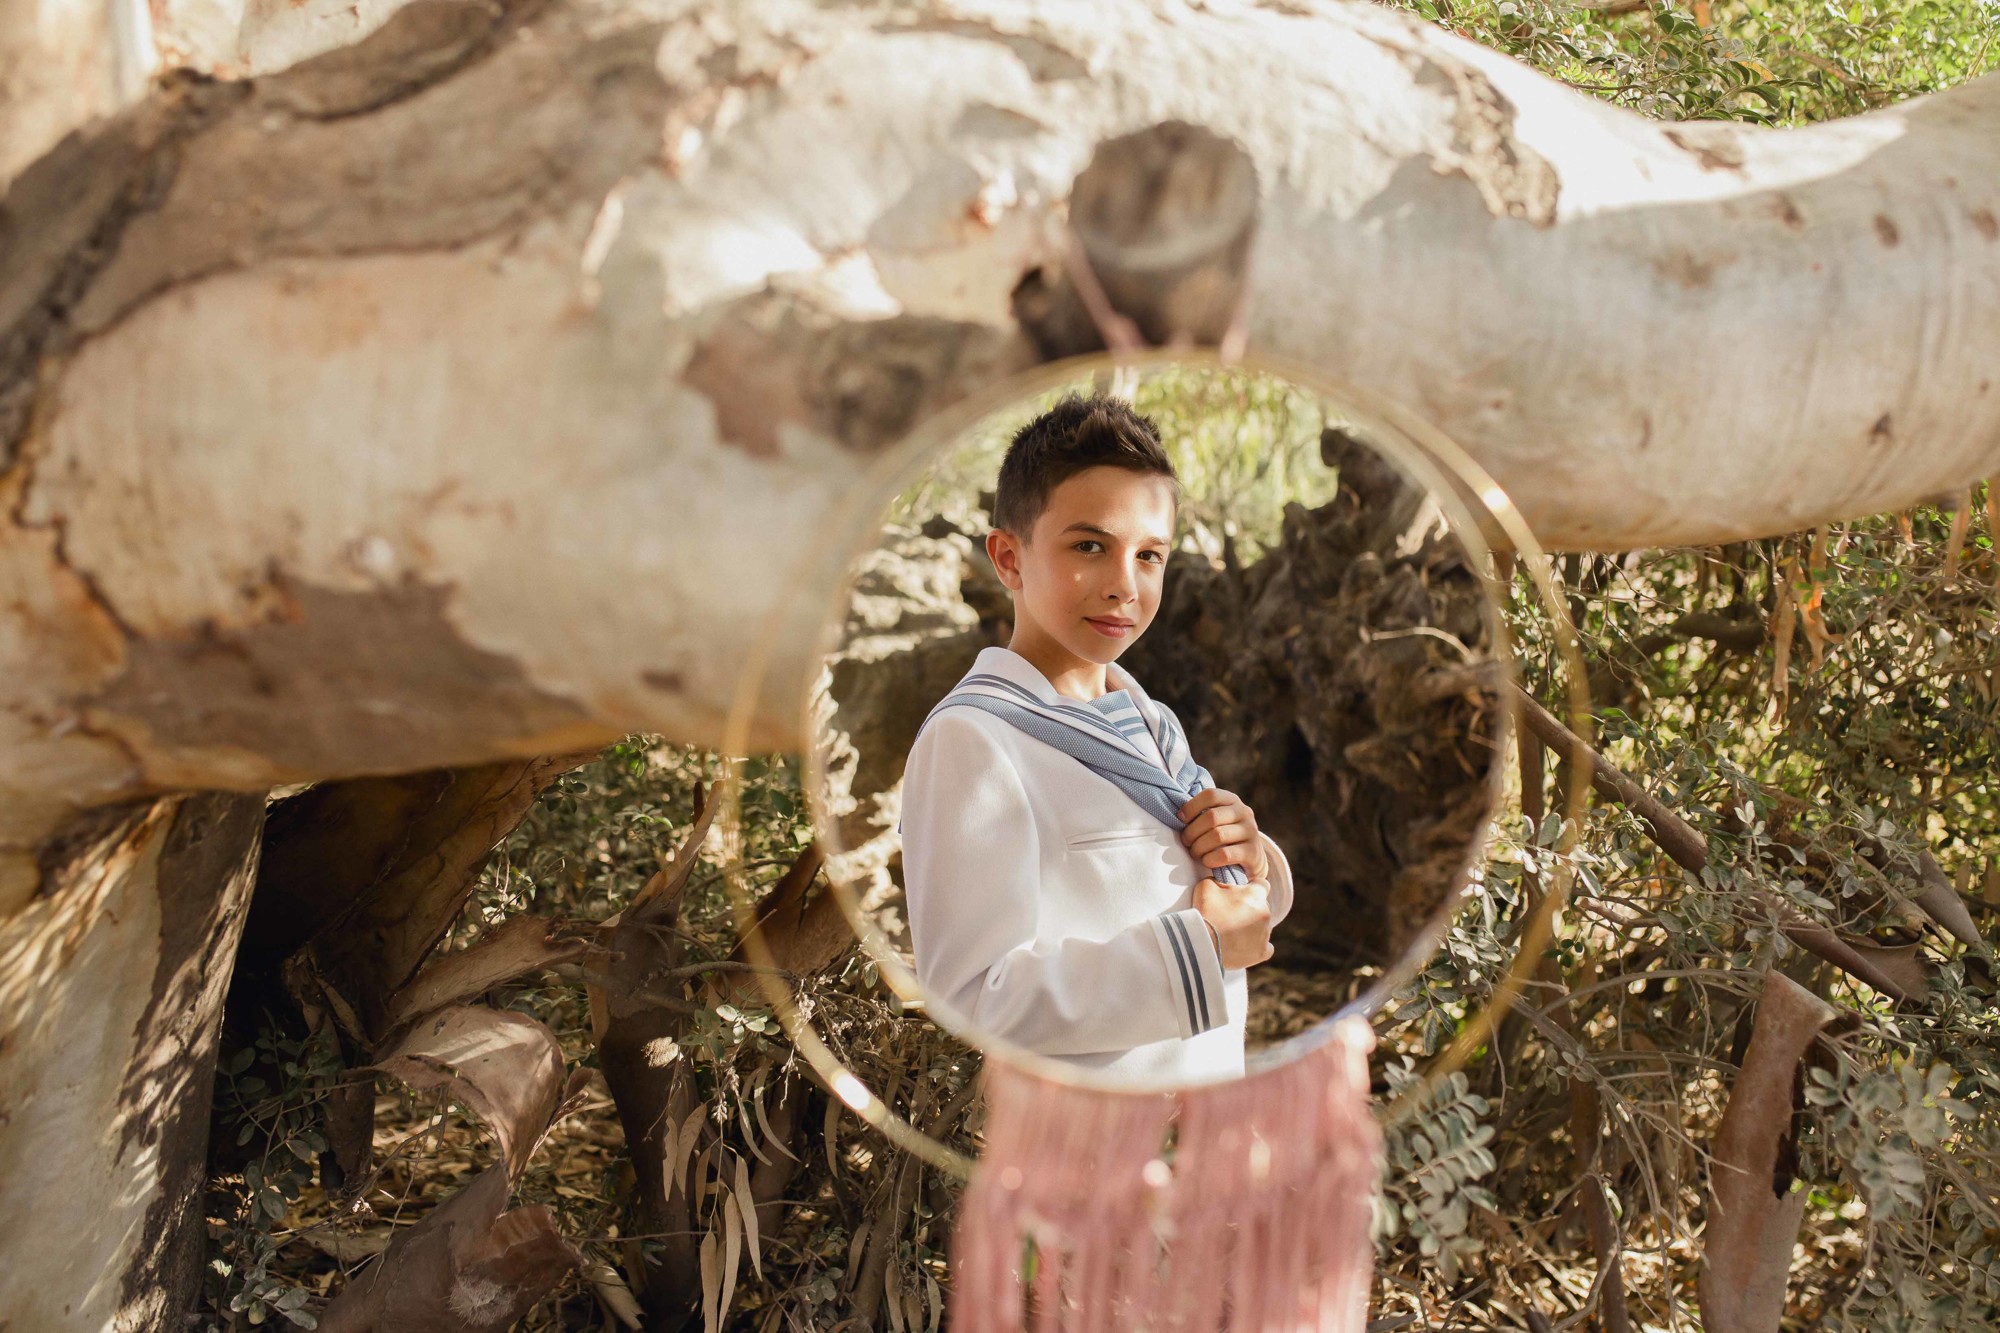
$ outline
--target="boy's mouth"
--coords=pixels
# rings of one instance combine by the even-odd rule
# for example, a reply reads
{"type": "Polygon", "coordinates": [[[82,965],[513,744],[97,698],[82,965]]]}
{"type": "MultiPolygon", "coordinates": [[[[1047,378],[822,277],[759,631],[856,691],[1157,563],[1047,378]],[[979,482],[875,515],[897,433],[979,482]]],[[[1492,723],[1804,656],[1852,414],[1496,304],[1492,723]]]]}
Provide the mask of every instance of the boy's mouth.
{"type": "Polygon", "coordinates": [[[1086,619],[1100,634],[1117,639],[1129,636],[1135,625],[1134,621],[1117,617],[1087,617],[1086,619]]]}

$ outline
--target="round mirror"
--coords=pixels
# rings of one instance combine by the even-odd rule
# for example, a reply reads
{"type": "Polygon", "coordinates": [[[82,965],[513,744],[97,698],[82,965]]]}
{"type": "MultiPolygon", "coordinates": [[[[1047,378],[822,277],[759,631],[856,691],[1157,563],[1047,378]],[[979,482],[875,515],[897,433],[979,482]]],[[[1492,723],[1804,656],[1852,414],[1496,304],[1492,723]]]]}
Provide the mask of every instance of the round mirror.
{"type": "Polygon", "coordinates": [[[899,998],[987,1052],[1085,1082],[1131,1088],[1177,1087],[1229,1078],[1315,1038],[1336,1016],[1369,1009],[1427,959],[1480,855],[1503,775],[1505,638],[1477,506],[1404,431],[1354,398],[1247,369],[1164,363],[1088,373],[994,413],[893,476],[825,635],[825,666],[813,688],[808,782],[831,883],[862,942],[899,998]]]}

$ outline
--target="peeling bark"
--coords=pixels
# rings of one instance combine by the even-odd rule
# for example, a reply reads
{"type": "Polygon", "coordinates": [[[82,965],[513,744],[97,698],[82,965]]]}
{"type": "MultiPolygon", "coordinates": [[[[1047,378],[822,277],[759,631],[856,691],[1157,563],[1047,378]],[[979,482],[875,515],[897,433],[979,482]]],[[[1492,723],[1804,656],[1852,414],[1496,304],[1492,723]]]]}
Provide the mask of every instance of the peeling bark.
{"type": "Polygon", "coordinates": [[[724,306],[708,321],[682,375],[682,383],[713,403],[718,444],[762,460],[781,461],[787,431],[808,432],[863,455],[899,442],[918,423],[974,386],[1032,365],[1032,358],[1015,339],[968,323],[924,317],[891,316],[856,324],[813,302],[788,295],[756,295],[724,306]]]}
{"type": "MultiPolygon", "coordinates": [[[[840,573],[826,557],[843,502],[908,429],[1000,384],[1041,355],[1012,298],[1032,273],[1060,282],[1075,180],[1100,147],[1177,121],[1237,147],[1255,172],[1256,224],[1241,268],[1251,349],[1363,384],[1456,437],[1502,482],[1547,542],[1596,549],[1746,537],[1904,505],[1993,473],[2000,408],[1991,362],[2000,339],[2000,76],[1845,122],[1782,132],[1647,124],[1410,18],[1364,6],[1170,8],[1124,0],[1081,8],[750,4],[662,11],[599,0],[329,4],[160,5],[163,47],[219,76],[260,72],[379,24],[371,39],[279,73],[228,83],[174,75],[141,94],[143,5],[51,2],[62,44],[8,106],[0,147],[0,607],[0,984],[41,1005],[0,1010],[42,1036],[0,1051],[7,1097],[49,1075],[57,1046],[81,1069],[92,1026],[139,999],[129,962],[162,954],[152,868],[175,792],[502,763],[648,729],[713,743],[735,701],[744,660],[781,588],[823,606],[840,573]],[[90,869],[49,851],[85,810],[133,806],[92,831],[90,869]],[[1722,343],[1689,331],[1766,326],[1772,309],[1801,335],[1722,343]]],[[[132,1203],[110,1203],[98,1163],[36,1197],[39,1233],[87,1238],[0,1292],[61,1323],[113,1314],[100,1275],[126,1271],[132,1203]],[[69,1231],[46,1220],[57,1194],[84,1212],[69,1231]]],[[[792,747],[819,628],[802,620],[778,646],[748,744],[792,747]]],[[[74,1139],[45,1158],[68,1163],[114,1116],[131,1053],[121,1024],[98,1067],[63,1085],[74,1139]]],[[[408,979],[436,935],[384,919],[401,952],[355,960],[383,998],[408,979]]],[[[42,1162],[42,1101],[0,1130],[0,1162],[42,1162]]],[[[0,15],[0,74],[43,36],[18,0],[0,15]]],[[[155,1020],[198,1048],[214,1017],[201,988],[155,1020]]],[[[1141,284],[1115,298],[1135,323],[1168,295],[1141,284]]]]}
{"type": "Polygon", "coordinates": [[[1806,1202],[1805,1191],[1793,1191],[1792,1143],[1802,1059],[1820,1031],[1837,1018],[1838,1011],[1777,971],[1767,973],[1750,1042],[1713,1143],[1712,1191],[1698,1292],[1704,1328],[1714,1333],[1776,1333],[1783,1313],[1787,1278],[1806,1202]]]}
{"type": "Polygon", "coordinates": [[[690,1158],[702,1108],[693,1087],[676,1066],[678,1037],[696,1006],[669,988],[685,955],[680,936],[674,929],[680,897],[698,860],[697,851],[720,806],[711,793],[704,802],[698,792],[696,817],[676,856],[603,931],[614,960],[604,983],[593,987],[591,997],[601,1067],[618,1112],[635,1174],[631,1233],[664,1237],[649,1263],[631,1275],[643,1283],[641,1295],[649,1329],[676,1329],[700,1307],[702,1289],[690,1158]]]}
{"type": "Polygon", "coordinates": [[[122,736],[133,750],[180,753],[193,759],[184,777],[156,766],[156,781],[197,781],[256,755],[259,770],[294,781],[350,769],[365,756],[369,766],[387,772],[414,770],[467,735],[591,736],[601,730],[574,703],[534,688],[510,659],[476,649],[459,638],[444,617],[441,590],[411,586],[360,594],[273,585],[271,618],[233,632],[213,628],[188,640],[133,639],[120,674],[85,704],[102,730],[122,736]]]}
{"type": "MultiPolygon", "coordinates": [[[[807,845],[786,873],[757,906],[753,931],[768,952],[771,964],[795,976],[809,976],[828,968],[855,945],[855,935],[832,890],[823,886],[814,891],[824,859],[817,843],[807,845]]],[[[734,994],[762,1006],[761,993],[745,978],[729,987],[734,994]]],[[[751,958],[745,943],[739,942],[731,961],[744,962],[751,958]]]]}
{"type": "Polygon", "coordinates": [[[0,187],[73,129],[140,96],[156,64],[150,6],[143,0],[11,0],[0,7],[0,90],[4,90],[4,114],[0,114],[0,187]]]}
{"type": "Polygon", "coordinates": [[[601,951],[588,940],[560,935],[561,922],[530,914],[508,917],[466,949],[433,958],[420,972],[390,998],[384,1016],[386,1030],[393,1031],[421,1016],[449,1005],[471,1000],[494,987],[526,975],[586,959],[601,963],[601,951]]]}
{"type": "Polygon", "coordinates": [[[499,1146],[511,1178],[519,1176],[556,1111],[564,1087],[565,1063],[554,1035],[541,1022],[520,1014],[473,1005],[454,1005],[424,1017],[404,1039],[378,1060],[375,1067],[420,1091],[442,1088],[481,1118],[499,1146]]]}
{"type": "MultiPolygon", "coordinates": [[[[460,914],[490,850],[518,824],[547,785],[587,756],[573,756],[319,785],[275,803],[267,823],[262,864],[224,1017],[231,1047],[249,1046],[266,1026],[319,1034],[342,1052],[353,1072],[329,1093],[323,1121],[330,1147],[321,1162],[322,1182],[334,1192],[361,1178],[372,1152],[375,1082],[367,1066],[411,1021],[443,1005],[467,999],[552,957],[573,957],[587,944],[543,945],[545,922],[498,930],[488,944],[420,967],[460,914]]],[[[219,1133],[212,1156],[216,1171],[240,1168],[243,1148],[219,1133]]]]}
{"type": "Polygon", "coordinates": [[[1069,220],[1078,246],[1052,276],[1038,269],[1026,275],[1013,293],[1013,309],[1045,355],[1059,357],[1103,349],[1108,330],[1121,346],[1220,345],[1241,335],[1249,256],[1259,210],[1256,166],[1239,145],[1194,125],[1171,121],[1101,143],[1071,189],[1069,220]]]}
{"type": "Polygon", "coordinates": [[[321,1333],[504,1333],[582,1261],[582,1257],[561,1235],[550,1210],[539,1203],[505,1211],[511,1177],[504,1166],[495,1166],[409,1229],[398,1233],[383,1256],[354,1278],[319,1318],[321,1333]]]}

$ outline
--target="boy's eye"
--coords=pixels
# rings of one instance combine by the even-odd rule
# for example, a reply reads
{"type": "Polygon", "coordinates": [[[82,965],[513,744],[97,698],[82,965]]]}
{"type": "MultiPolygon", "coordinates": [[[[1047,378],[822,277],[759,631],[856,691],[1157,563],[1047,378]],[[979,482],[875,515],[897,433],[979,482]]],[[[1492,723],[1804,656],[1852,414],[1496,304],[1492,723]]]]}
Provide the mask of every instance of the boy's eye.
{"type": "MultiPolygon", "coordinates": [[[[1142,550],[1141,554],[1147,554],[1152,557],[1153,564],[1166,564],[1166,552],[1162,550],[1142,550]]],[[[1102,546],[1103,542],[1087,536],[1075,544],[1074,550],[1081,550],[1086,546],[1102,546]]]]}

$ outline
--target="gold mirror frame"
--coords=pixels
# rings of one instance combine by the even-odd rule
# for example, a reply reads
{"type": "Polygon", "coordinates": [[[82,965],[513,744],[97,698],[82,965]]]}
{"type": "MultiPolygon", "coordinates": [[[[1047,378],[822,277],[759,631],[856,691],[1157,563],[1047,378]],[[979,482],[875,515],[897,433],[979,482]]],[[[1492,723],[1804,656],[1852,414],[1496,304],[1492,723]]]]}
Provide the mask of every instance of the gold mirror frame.
{"type": "MultiPolygon", "coordinates": [[[[997,411],[1095,372],[1172,365],[1251,371],[1283,380],[1329,404],[1354,408],[1366,418],[1363,439],[1434,498],[1489,596],[1501,724],[1495,735],[1494,791],[1503,783],[1507,739],[1519,734],[1520,703],[1504,607],[1508,588],[1497,576],[1492,545],[1504,540],[1539,594],[1566,683],[1568,723],[1580,742],[1568,757],[1556,870],[1523,927],[1513,963],[1489,1002],[1473,1014],[1420,1080],[1383,1112],[1385,1122],[1400,1121],[1423,1103],[1432,1087],[1475,1053],[1521,990],[1546,947],[1568,890],[1567,856],[1578,834],[1591,780],[1586,674],[1573,625],[1550,562],[1517,509],[1496,482],[1450,438],[1390,400],[1309,367],[1253,353],[1224,358],[1202,349],[1152,349],[1115,355],[1103,353],[1049,363],[976,394],[929,418],[876,458],[822,521],[792,577],[778,593],[746,660],[722,739],[726,760],[716,819],[728,848],[740,847],[741,764],[775,649],[801,614],[814,616],[815,662],[822,661],[827,627],[843,621],[854,563],[876,544],[886,508],[938,453],[997,411]],[[839,576],[822,598],[809,595],[826,588],[827,551],[838,552],[839,576]]],[[[898,1147],[933,1165],[964,1176],[972,1160],[901,1118],[829,1048],[800,1008],[755,926],[756,896],[738,856],[725,856],[724,876],[745,952],[758,970],[752,974],[794,1046],[836,1097],[898,1147]]],[[[1286,1063],[1330,1038],[1341,1018],[1371,1012],[1429,963],[1454,914],[1442,908],[1393,963],[1354,999],[1307,1030],[1250,1056],[1244,1078],[1286,1063]]],[[[923,994],[860,908],[849,885],[828,878],[852,930],[898,996],[923,994]]],[[[1093,1079],[1058,1061],[997,1043],[979,1049],[1039,1075],[1115,1095],[1159,1095],[1159,1091],[1093,1079]]],[[[799,682],[804,785],[815,828],[823,838],[829,826],[819,799],[823,770],[813,730],[810,679],[799,682]]],[[[1490,815],[1467,863],[1467,879],[1494,818],[1490,815]]]]}

